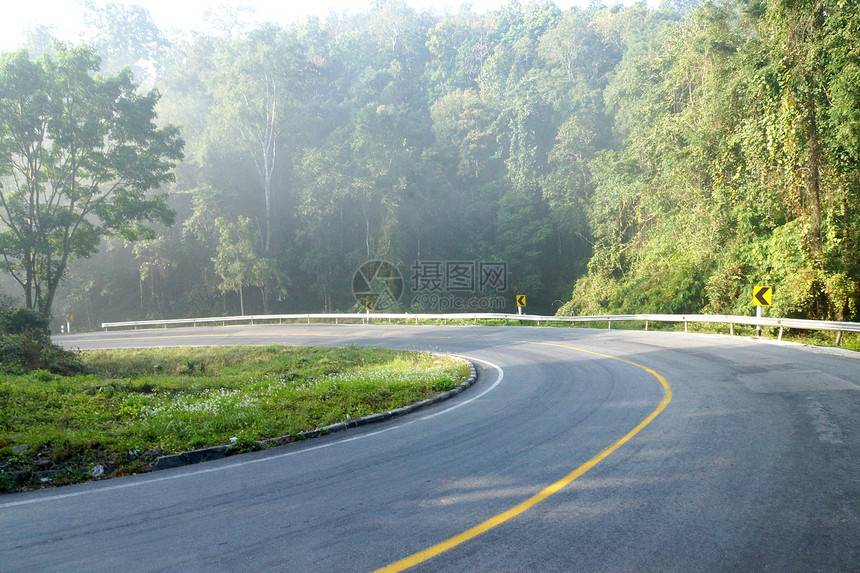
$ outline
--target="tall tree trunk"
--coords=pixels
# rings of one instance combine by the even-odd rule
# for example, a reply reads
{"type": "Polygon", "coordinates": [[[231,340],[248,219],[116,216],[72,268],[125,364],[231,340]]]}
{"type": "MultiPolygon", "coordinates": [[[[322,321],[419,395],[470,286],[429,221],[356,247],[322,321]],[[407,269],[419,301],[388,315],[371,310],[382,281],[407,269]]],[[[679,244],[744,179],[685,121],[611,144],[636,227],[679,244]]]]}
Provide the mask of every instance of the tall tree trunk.
{"type": "Polygon", "coordinates": [[[269,314],[270,308],[270,298],[268,289],[264,286],[260,286],[261,295],[262,299],[263,307],[263,314],[269,314]]]}

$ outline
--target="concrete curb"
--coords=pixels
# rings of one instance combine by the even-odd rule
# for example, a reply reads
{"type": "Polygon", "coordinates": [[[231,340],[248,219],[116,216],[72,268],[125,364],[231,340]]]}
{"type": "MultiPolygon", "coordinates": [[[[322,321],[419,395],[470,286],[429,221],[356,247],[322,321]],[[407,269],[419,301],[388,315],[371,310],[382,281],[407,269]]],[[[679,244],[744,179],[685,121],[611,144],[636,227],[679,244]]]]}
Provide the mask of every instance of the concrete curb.
{"type": "MultiPolygon", "coordinates": [[[[454,397],[473,385],[477,380],[477,372],[472,361],[467,361],[470,368],[470,377],[455,388],[432,397],[407,406],[381,413],[373,414],[360,418],[337,423],[317,429],[301,432],[296,435],[289,435],[267,439],[259,442],[265,446],[274,446],[317,437],[395,418],[427,408],[454,397]]],[[[157,457],[153,471],[179,467],[192,464],[220,459],[227,456],[230,445],[222,445],[175,454],[157,457]]]]}

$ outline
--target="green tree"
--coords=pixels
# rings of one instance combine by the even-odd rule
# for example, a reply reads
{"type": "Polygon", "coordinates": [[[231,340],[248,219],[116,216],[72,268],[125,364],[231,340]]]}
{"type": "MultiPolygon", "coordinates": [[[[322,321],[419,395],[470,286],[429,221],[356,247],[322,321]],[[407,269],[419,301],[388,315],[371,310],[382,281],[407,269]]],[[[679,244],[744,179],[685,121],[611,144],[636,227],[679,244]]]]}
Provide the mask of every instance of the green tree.
{"type": "Polygon", "coordinates": [[[88,42],[101,57],[101,69],[106,73],[115,73],[127,66],[131,67],[135,77],[139,82],[147,83],[161,72],[163,59],[170,44],[155,23],[148,10],[139,4],[85,0],[83,15],[88,28],[88,42]]]}
{"type": "Polygon", "coordinates": [[[50,317],[54,297],[71,259],[88,257],[97,251],[101,237],[115,235],[131,240],[151,234],[149,222],[172,223],[172,212],[167,208],[164,195],[149,193],[173,178],[171,170],[182,157],[183,143],[175,126],[160,128],[155,125],[158,91],[139,94],[128,70],[112,76],[98,76],[99,58],[88,48],[57,45],[55,58],[45,56],[33,63],[24,51],[1,55],[0,62],[0,250],[0,270],[9,272],[23,289],[26,306],[50,317]]]}
{"type": "Polygon", "coordinates": [[[272,253],[274,225],[278,200],[286,194],[292,161],[302,136],[305,119],[302,114],[306,74],[313,67],[303,56],[294,34],[271,26],[265,26],[233,42],[221,44],[214,55],[214,70],[203,78],[214,102],[211,112],[211,139],[226,141],[228,150],[238,149],[243,157],[251,160],[258,176],[258,185],[262,193],[263,207],[261,243],[265,253],[272,253]]]}
{"type": "Polygon", "coordinates": [[[614,116],[616,133],[624,138],[619,150],[599,152],[588,166],[596,186],[589,202],[589,225],[594,241],[594,252],[589,264],[589,276],[577,282],[573,303],[565,309],[634,312],[697,312],[706,305],[705,283],[720,254],[720,248],[734,232],[727,220],[726,180],[732,180],[730,143],[726,136],[737,122],[737,46],[740,42],[734,25],[735,11],[711,3],[678,22],[651,28],[652,38],[628,51],[603,93],[610,113],[614,116]]]}
{"type": "Polygon", "coordinates": [[[762,38],[752,56],[758,83],[753,86],[762,103],[754,126],[767,151],[752,167],[762,174],[768,190],[781,197],[788,222],[798,221],[797,231],[801,234],[804,257],[787,279],[803,276],[809,279],[793,281],[792,295],[800,304],[801,314],[825,318],[844,318],[849,312],[856,312],[860,286],[856,241],[858,192],[857,109],[858,76],[857,33],[860,23],[856,3],[785,0],[773,0],[765,4],[766,10],[757,23],[762,38]]]}
{"type": "Polygon", "coordinates": [[[239,293],[241,315],[245,315],[243,290],[245,286],[255,286],[261,289],[264,303],[264,313],[268,312],[268,294],[273,287],[277,278],[277,273],[272,260],[261,255],[259,251],[259,238],[248,218],[240,217],[235,224],[223,218],[215,219],[219,234],[219,241],[216,255],[213,260],[216,274],[222,279],[219,288],[222,292],[234,291],[239,293]]]}
{"type": "Polygon", "coordinates": [[[166,249],[169,245],[169,237],[165,234],[153,239],[138,241],[133,248],[133,256],[139,264],[140,283],[139,287],[140,297],[139,301],[141,314],[144,314],[144,296],[145,284],[149,282],[150,301],[153,311],[159,316],[163,316],[166,302],[166,294],[171,270],[176,268],[177,262],[172,258],[172,254],[166,249]]]}

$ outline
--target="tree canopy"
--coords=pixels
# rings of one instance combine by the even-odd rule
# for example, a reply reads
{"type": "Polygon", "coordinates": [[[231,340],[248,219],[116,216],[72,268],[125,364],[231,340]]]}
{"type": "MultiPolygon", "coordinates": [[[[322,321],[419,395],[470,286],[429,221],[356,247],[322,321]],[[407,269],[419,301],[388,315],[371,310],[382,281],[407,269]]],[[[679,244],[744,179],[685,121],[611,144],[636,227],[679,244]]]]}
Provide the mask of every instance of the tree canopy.
{"type": "Polygon", "coordinates": [[[102,236],[117,236],[129,240],[152,233],[145,223],[171,223],[172,215],[163,196],[148,193],[172,179],[171,169],[182,157],[182,142],[175,127],[156,127],[154,110],[159,93],[138,94],[128,70],[109,77],[98,75],[99,56],[86,47],[72,48],[57,44],[54,56],[45,55],[32,62],[24,50],[2,56],[0,60],[0,256],[0,266],[23,288],[26,306],[50,317],[55,295],[71,259],[88,257],[97,251],[102,236]]]}
{"type": "MultiPolygon", "coordinates": [[[[514,309],[514,292],[527,294],[531,313],[677,312],[752,313],[752,286],[766,283],[774,288],[773,314],[814,318],[857,319],[860,293],[860,20],[856,0],[714,0],[710,1],[560,9],[552,3],[511,3],[489,13],[417,11],[400,1],[381,2],[363,10],[279,26],[268,24],[165,40],[143,9],[110,7],[93,42],[112,65],[144,66],[162,97],[135,92],[127,71],[109,77],[86,74],[93,86],[112,85],[146,129],[99,127],[146,146],[134,133],[149,133],[150,153],[131,154],[122,168],[139,177],[119,186],[135,196],[82,217],[66,263],[55,248],[39,268],[69,271],[59,304],[94,326],[104,320],[242,312],[312,312],[356,309],[351,289],[353,275],[366,261],[387,260],[404,271],[447,263],[506,264],[504,307],[514,309]],[[167,207],[177,214],[175,227],[154,227],[154,240],[133,247],[122,239],[136,235],[142,222],[168,222],[167,207]],[[171,124],[182,125],[188,156],[179,163],[178,138],[171,124]],[[121,42],[123,25],[146,41],[140,47],[121,42]],[[114,236],[92,258],[102,236],[114,236]],[[164,127],[154,128],[155,108],[164,127]]],[[[4,192],[14,213],[28,211],[23,190],[60,190],[72,156],[59,122],[38,122],[3,111],[4,128],[36,143],[32,153],[4,144],[4,192]],[[38,179],[26,187],[30,154],[38,164],[38,179]]],[[[55,102],[55,72],[74,49],[31,63],[23,53],[4,55],[5,106],[24,97],[34,119],[55,102]]],[[[6,223],[6,268],[27,285],[26,252],[13,250],[14,230],[6,223]]],[[[61,245],[66,215],[58,211],[40,239],[44,245],[61,245]]],[[[399,302],[404,310],[443,310],[413,292],[399,302]]],[[[117,179],[120,169],[105,177],[85,168],[76,190],[117,179]]],[[[97,151],[120,160],[131,143],[97,151]]],[[[85,91],[89,102],[98,97],[101,87],[85,91]]]]}

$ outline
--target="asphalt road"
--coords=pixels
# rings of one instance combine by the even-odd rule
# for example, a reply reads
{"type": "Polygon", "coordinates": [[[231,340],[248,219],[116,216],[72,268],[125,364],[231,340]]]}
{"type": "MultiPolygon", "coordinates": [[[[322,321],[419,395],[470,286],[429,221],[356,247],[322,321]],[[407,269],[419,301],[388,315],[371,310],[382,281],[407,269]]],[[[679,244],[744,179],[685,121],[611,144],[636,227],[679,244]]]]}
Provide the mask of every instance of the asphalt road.
{"type": "Polygon", "coordinates": [[[551,328],[334,326],[239,326],[72,335],[57,340],[77,348],[225,344],[355,344],[450,352],[471,358],[481,372],[478,384],[452,400],[406,417],[273,449],[182,468],[38,492],[0,496],[0,572],[25,571],[373,571],[406,558],[414,571],[860,571],[860,358],[851,353],[721,336],[551,328]],[[458,544],[456,536],[484,523],[486,530],[458,544]],[[428,560],[418,552],[453,539],[428,560]],[[505,513],[526,501],[525,510],[505,513]]]}

